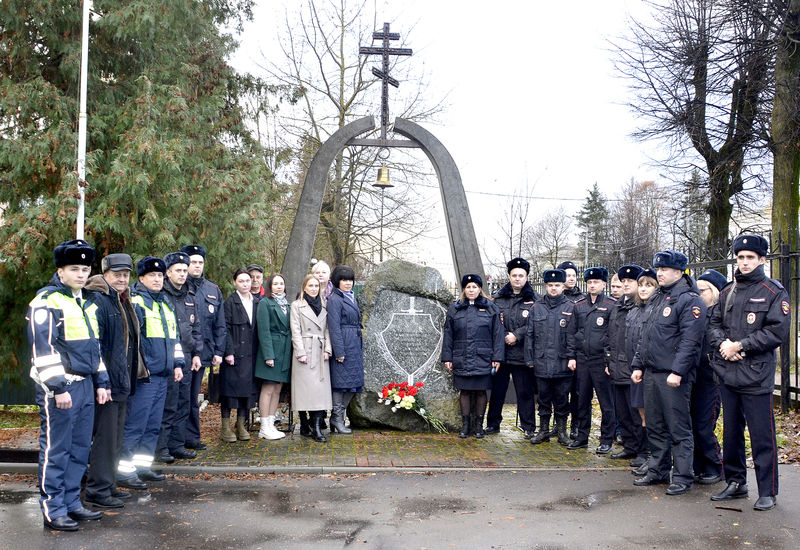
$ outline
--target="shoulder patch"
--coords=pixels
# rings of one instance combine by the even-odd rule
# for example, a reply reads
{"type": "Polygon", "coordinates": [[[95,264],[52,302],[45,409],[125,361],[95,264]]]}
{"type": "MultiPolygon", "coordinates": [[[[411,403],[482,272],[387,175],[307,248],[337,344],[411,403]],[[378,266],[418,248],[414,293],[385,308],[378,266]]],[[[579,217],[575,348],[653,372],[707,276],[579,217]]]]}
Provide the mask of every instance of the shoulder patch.
{"type": "Polygon", "coordinates": [[[698,306],[693,306],[691,310],[692,315],[695,319],[700,318],[702,312],[700,307],[698,306]]]}
{"type": "Polygon", "coordinates": [[[784,300],[781,303],[781,309],[784,314],[784,315],[788,315],[790,312],[790,306],[788,301],[784,300]]]}

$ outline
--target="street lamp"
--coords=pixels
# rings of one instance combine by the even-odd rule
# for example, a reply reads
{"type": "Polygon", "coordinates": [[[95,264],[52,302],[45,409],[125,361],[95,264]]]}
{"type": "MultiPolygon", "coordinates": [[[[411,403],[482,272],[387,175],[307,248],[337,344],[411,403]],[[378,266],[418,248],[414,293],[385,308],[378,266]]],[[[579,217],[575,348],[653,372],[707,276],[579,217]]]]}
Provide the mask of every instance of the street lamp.
{"type": "Polygon", "coordinates": [[[379,258],[380,262],[383,262],[383,227],[384,205],[384,191],[388,188],[394,187],[390,180],[388,167],[382,165],[379,169],[377,178],[373,186],[380,189],[381,195],[380,229],[380,239],[379,258]]]}

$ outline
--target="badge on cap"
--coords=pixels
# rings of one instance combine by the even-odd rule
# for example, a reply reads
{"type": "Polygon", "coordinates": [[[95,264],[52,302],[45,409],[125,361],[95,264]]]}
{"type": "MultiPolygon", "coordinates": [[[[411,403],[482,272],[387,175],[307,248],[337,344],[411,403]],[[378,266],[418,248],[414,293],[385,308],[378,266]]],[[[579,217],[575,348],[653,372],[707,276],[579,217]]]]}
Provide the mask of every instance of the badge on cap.
{"type": "Polygon", "coordinates": [[[210,313],[214,314],[215,309],[213,304],[209,304],[208,307],[209,314],[210,313]]]}
{"type": "Polygon", "coordinates": [[[788,315],[790,311],[790,307],[788,301],[783,300],[781,304],[781,308],[784,315],[788,315]]]}
{"type": "Polygon", "coordinates": [[[86,257],[86,255],[82,253],[81,256],[82,259],[85,259],[86,257]]]}
{"type": "Polygon", "coordinates": [[[700,318],[702,312],[700,307],[698,306],[693,306],[691,310],[692,314],[695,319],[700,318]]]}
{"type": "Polygon", "coordinates": [[[562,318],[559,323],[560,327],[566,327],[567,323],[567,320],[563,318],[562,318]]]}
{"type": "Polygon", "coordinates": [[[756,320],[756,314],[753,312],[749,312],[746,318],[747,323],[750,324],[754,324],[756,320]]]}
{"type": "Polygon", "coordinates": [[[603,326],[604,322],[604,318],[602,317],[598,317],[596,321],[597,326],[603,326]]]}
{"type": "Polygon", "coordinates": [[[527,318],[529,315],[529,311],[527,310],[523,310],[522,312],[522,316],[525,318],[527,318]]]}
{"type": "Polygon", "coordinates": [[[669,316],[671,313],[671,307],[667,306],[668,307],[665,307],[662,313],[664,317],[669,317],[669,316]]]}

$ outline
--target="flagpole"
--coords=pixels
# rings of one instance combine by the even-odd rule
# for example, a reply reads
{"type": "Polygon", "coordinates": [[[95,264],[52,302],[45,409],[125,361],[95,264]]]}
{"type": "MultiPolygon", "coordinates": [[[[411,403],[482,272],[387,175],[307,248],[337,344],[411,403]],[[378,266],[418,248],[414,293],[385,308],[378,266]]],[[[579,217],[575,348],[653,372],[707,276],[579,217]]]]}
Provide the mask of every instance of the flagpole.
{"type": "Polygon", "coordinates": [[[78,155],[77,164],[79,197],[78,205],[76,237],[84,240],[85,183],[86,173],[86,153],[87,115],[86,110],[87,96],[88,59],[89,37],[90,0],[83,0],[82,35],[81,67],[80,74],[80,87],[78,131],[78,155]]]}

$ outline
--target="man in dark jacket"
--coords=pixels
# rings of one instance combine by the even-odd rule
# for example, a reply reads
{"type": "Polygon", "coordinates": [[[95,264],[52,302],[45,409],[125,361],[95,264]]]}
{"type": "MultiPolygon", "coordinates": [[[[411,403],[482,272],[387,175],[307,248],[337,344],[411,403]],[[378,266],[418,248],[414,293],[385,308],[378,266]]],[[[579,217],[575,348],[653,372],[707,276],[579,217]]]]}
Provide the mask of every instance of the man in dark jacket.
{"type": "Polygon", "coordinates": [[[196,294],[196,312],[203,340],[203,347],[200,355],[202,366],[196,371],[192,371],[192,377],[190,398],[191,406],[190,415],[187,424],[185,447],[191,449],[205,449],[206,445],[201,442],[200,434],[198,398],[206,367],[217,367],[221,364],[226,345],[226,327],[221,290],[217,285],[203,277],[206,251],[203,246],[194,244],[182,247],[181,251],[189,256],[190,260],[188,283],[196,294]]]}
{"type": "Polygon", "coordinates": [[[538,298],[528,280],[530,263],[521,258],[515,258],[507,263],[508,283],[494,294],[494,303],[499,309],[505,332],[505,360],[492,378],[491,395],[487,415],[486,434],[498,433],[502,419],[502,409],[512,374],[517,398],[517,408],[522,428],[529,439],[533,436],[536,428],[535,405],[536,383],[534,373],[525,363],[524,351],[527,320],[534,303],[538,298]]]}
{"type": "Polygon", "coordinates": [[[543,277],[547,294],[535,303],[529,314],[526,329],[524,356],[525,363],[534,370],[537,382],[540,424],[539,428],[531,439],[531,444],[538,444],[549,440],[551,435],[550,426],[551,410],[555,416],[555,430],[560,444],[565,446],[570,443],[566,425],[569,412],[568,396],[574,367],[568,360],[574,343],[572,337],[574,318],[574,304],[563,295],[566,272],[561,269],[544,271],[543,277]]]}
{"type": "Polygon", "coordinates": [[[623,451],[610,455],[614,459],[625,459],[639,457],[643,461],[646,456],[646,440],[643,435],[641,421],[638,411],[631,407],[630,389],[632,372],[630,366],[632,357],[628,357],[626,339],[628,314],[637,306],[636,300],[638,288],[637,281],[643,270],[640,266],[632,264],[621,267],[616,274],[622,286],[622,295],[616,306],[611,312],[608,325],[608,336],[606,353],[608,372],[614,393],[615,415],[620,427],[623,445],[623,451]]]}
{"type": "Polygon", "coordinates": [[[705,325],[706,307],[693,280],[684,273],[689,259],[681,252],[668,250],[656,254],[654,260],[659,286],[649,300],[650,313],[642,328],[640,340],[632,364],[632,382],[641,383],[643,370],[648,371],[644,377],[644,400],[649,442],[652,454],[648,464],[648,474],[633,481],[638,486],[669,483],[672,468],[672,478],[666,494],[675,495],[686,493],[691,487],[694,479],[693,468],[693,436],[690,417],[690,393],[700,352],[705,325]]]}
{"type": "Polygon", "coordinates": [[[139,338],[139,325],[130,300],[129,284],[133,263],[129,254],[118,253],[105,256],[101,261],[102,275],[91,276],[85,288],[95,291],[95,302],[98,307],[97,314],[101,352],[110,380],[111,400],[95,407],[93,437],[85,489],[85,501],[98,508],[120,508],[124,506],[123,498],[129,498],[131,494],[115,489],[116,470],[121,448],[129,395],[134,391],[139,362],[138,344],[139,338]]]}
{"type": "Polygon", "coordinates": [[[708,332],[709,345],[713,351],[712,366],[720,379],[723,405],[723,467],[727,488],[711,497],[713,501],[747,497],[744,427],[749,429],[759,497],[754,506],[755,510],[769,510],[775,506],[778,492],[778,465],[773,406],[773,393],[776,364],[775,349],[788,338],[791,318],[788,294],[781,284],[767,277],[763,271],[769,244],[763,237],[752,235],[741,235],[734,240],[733,249],[737,264],[733,282],[728,284],[720,294],[720,300],[711,317],[708,332]]]}
{"type": "MultiPolygon", "coordinates": [[[[569,300],[575,303],[585,296],[577,285],[577,281],[578,267],[571,261],[564,261],[557,266],[557,269],[561,269],[565,271],[566,275],[563,294],[569,300]]],[[[570,414],[571,418],[570,435],[572,439],[577,439],[578,413],[577,376],[577,371],[572,371],[572,375],[570,384],[569,399],[570,414]]],[[[555,436],[555,427],[550,435],[555,436]]]]}
{"type": "Polygon", "coordinates": [[[593,393],[597,394],[602,414],[600,440],[600,444],[596,449],[597,454],[610,454],[614,437],[615,421],[613,398],[610,380],[606,370],[606,351],[608,335],[608,319],[616,304],[614,299],[605,295],[604,291],[608,278],[608,270],[602,266],[585,269],[584,280],[587,284],[588,294],[575,304],[575,322],[574,327],[575,355],[570,358],[576,361],[576,368],[578,389],[577,432],[576,438],[569,445],[570,450],[588,447],[588,440],[591,427],[591,418],[593,393]]]}
{"type": "Polygon", "coordinates": [[[197,457],[197,452],[185,448],[186,434],[186,424],[190,414],[191,372],[200,370],[201,364],[200,356],[203,344],[196,312],[196,300],[194,291],[186,283],[190,261],[187,254],[180,252],[166,254],[164,260],[166,267],[166,279],[164,283],[163,293],[171,303],[177,318],[181,345],[186,357],[191,359],[191,365],[184,367],[184,375],[179,383],[169,378],[160,435],[157,445],[156,460],[166,463],[174,462],[175,458],[190,459],[197,457]]]}

